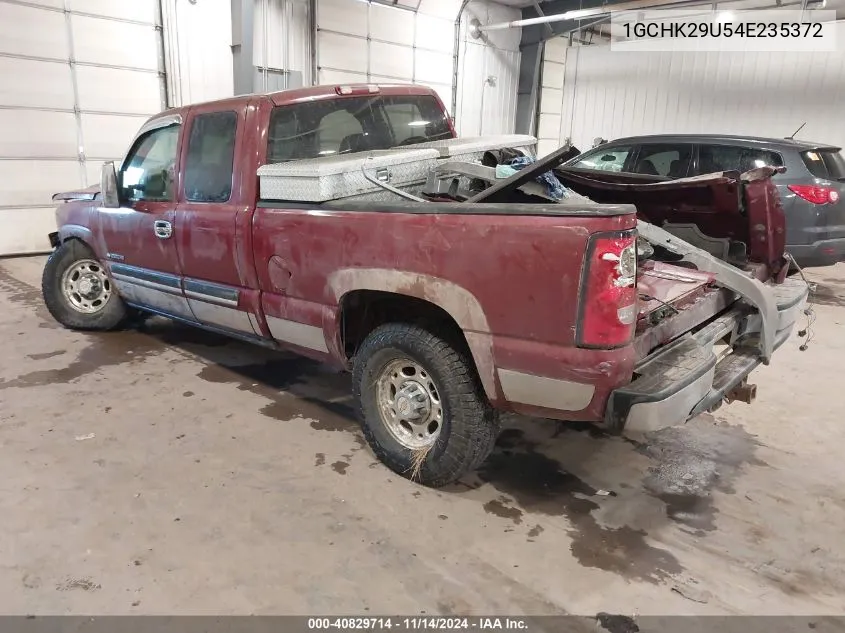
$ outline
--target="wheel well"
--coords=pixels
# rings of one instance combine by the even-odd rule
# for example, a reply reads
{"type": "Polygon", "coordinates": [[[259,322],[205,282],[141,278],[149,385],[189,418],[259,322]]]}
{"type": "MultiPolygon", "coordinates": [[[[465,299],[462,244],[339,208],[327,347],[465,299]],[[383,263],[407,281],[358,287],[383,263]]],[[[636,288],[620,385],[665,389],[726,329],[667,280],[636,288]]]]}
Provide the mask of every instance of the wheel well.
{"type": "Polygon", "coordinates": [[[351,359],[363,341],[375,328],[386,323],[409,323],[417,325],[444,338],[458,350],[465,353],[470,362],[474,364],[471,353],[462,329],[447,311],[433,303],[415,297],[389,292],[369,290],[356,290],[346,294],[341,298],[339,319],[343,348],[347,359],[351,359]]]}

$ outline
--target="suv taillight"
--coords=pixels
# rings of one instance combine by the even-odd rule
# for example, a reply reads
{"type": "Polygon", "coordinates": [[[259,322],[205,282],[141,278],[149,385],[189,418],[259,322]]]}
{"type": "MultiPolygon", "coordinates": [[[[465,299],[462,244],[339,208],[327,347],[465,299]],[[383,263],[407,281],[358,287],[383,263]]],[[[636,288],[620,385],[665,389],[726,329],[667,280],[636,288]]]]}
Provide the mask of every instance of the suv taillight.
{"type": "Polygon", "coordinates": [[[627,344],[632,339],[637,313],[637,302],[636,279],[637,268],[636,231],[631,230],[626,232],[599,233],[592,235],[588,243],[584,269],[581,280],[579,317],[576,329],[576,342],[579,347],[598,348],[612,348],[627,344]]]}
{"type": "Polygon", "coordinates": [[[836,203],[839,199],[839,192],[834,188],[812,185],[788,185],[787,188],[798,196],[805,200],[815,204],[819,204],[836,203]]]}

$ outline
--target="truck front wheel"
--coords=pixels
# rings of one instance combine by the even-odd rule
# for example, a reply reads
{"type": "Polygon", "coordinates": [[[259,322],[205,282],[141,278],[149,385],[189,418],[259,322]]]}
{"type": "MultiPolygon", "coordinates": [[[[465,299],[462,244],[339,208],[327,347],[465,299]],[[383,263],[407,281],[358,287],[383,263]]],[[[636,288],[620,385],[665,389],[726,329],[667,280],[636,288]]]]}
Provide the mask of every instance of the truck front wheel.
{"type": "Polygon", "coordinates": [[[118,295],[105,269],[88,246],[77,240],[72,239],[60,244],[49,257],[42,275],[42,292],[45,303],[52,316],[65,327],[82,330],[110,330],[116,328],[125,320],[127,313],[126,306],[118,295]]]}
{"type": "Polygon", "coordinates": [[[437,487],[452,483],[482,463],[492,450],[498,430],[498,418],[483,394],[475,370],[466,356],[443,338],[417,326],[395,323],[380,326],[370,333],[356,353],[353,369],[353,386],[366,439],[377,457],[396,473],[428,486],[437,487]]]}

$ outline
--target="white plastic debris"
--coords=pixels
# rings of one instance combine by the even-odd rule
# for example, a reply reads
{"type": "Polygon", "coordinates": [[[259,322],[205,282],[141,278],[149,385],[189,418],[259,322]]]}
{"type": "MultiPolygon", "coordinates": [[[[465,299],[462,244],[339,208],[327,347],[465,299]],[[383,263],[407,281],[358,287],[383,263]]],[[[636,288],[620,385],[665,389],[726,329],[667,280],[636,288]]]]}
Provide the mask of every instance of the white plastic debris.
{"type": "Polygon", "coordinates": [[[88,434],[74,437],[76,441],[83,441],[95,438],[96,437],[95,433],[90,433],[88,434]]]}

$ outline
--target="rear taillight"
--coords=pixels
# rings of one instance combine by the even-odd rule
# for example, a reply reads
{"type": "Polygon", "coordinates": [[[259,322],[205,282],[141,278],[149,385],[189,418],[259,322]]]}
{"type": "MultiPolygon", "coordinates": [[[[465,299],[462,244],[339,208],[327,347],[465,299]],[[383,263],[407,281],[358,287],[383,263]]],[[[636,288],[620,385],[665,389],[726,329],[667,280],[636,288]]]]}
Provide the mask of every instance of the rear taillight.
{"type": "Polygon", "coordinates": [[[835,189],[828,187],[812,185],[788,185],[787,188],[798,196],[805,200],[815,204],[825,204],[838,202],[840,196],[839,192],[835,189]]]}
{"type": "Polygon", "coordinates": [[[579,347],[600,348],[610,348],[625,345],[632,339],[637,313],[636,273],[637,269],[636,232],[632,231],[593,234],[588,243],[584,269],[581,282],[579,320],[576,329],[576,342],[579,347]]]}

